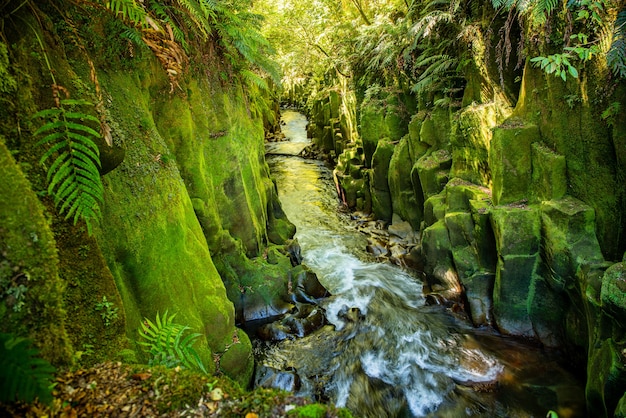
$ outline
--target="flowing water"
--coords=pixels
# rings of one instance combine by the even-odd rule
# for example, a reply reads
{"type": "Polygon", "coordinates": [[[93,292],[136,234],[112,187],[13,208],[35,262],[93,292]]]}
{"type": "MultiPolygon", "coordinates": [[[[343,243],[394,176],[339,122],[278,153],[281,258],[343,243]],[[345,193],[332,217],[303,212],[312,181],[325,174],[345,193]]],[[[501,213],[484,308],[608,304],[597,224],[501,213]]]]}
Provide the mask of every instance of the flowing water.
{"type": "Polygon", "coordinates": [[[301,379],[300,394],[329,400],[351,409],[356,417],[458,417],[469,416],[492,417],[544,417],[549,410],[557,411],[560,417],[585,416],[584,395],[579,382],[558,364],[558,359],[530,346],[495,335],[492,331],[477,331],[442,306],[426,306],[421,281],[393,265],[377,263],[365,252],[366,240],[346,214],[340,210],[331,171],[321,162],[293,156],[306,142],[306,118],[298,112],[283,111],[283,131],[292,143],[272,144],[268,152],[268,162],[278,185],[279,195],[286,214],[297,227],[297,238],[301,246],[305,264],[317,273],[319,280],[333,295],[321,303],[331,325],[304,339],[282,342],[270,348],[261,363],[281,370],[295,370],[301,379]]]}

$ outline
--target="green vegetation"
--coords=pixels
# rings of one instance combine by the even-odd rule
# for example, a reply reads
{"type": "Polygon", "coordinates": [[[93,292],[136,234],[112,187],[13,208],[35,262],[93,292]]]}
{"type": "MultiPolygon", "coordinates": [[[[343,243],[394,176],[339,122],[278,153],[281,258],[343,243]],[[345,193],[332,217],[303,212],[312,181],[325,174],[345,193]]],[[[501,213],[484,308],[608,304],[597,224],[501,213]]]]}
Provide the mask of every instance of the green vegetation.
{"type": "MultiPolygon", "coordinates": [[[[65,214],[66,219],[73,216],[74,224],[80,219],[85,220],[89,233],[91,233],[93,223],[102,219],[100,206],[103,202],[103,188],[99,171],[100,164],[99,150],[93,138],[101,138],[100,133],[87,124],[89,122],[99,124],[99,119],[80,110],[84,107],[90,107],[94,105],[84,100],[64,99],[58,101],[58,107],[39,111],[32,117],[44,119],[46,123],[37,129],[33,135],[42,137],[36,145],[46,145],[48,148],[41,158],[40,164],[50,163],[47,170],[48,193],[54,196],[54,202],[60,213],[65,214]]],[[[55,97],[61,94],[57,88],[55,97]]]]}
{"type": "Polygon", "coordinates": [[[53,397],[51,392],[53,376],[56,370],[50,363],[39,356],[39,350],[32,347],[32,341],[9,334],[0,333],[0,402],[13,402],[17,401],[32,402],[37,399],[43,403],[50,403],[53,397]]]}
{"type": "Polygon", "coordinates": [[[95,307],[96,311],[100,311],[101,318],[102,318],[106,327],[110,326],[113,321],[118,318],[118,314],[119,308],[115,307],[114,302],[108,301],[106,296],[103,296],[101,302],[96,303],[95,307]]]}
{"type": "Polygon", "coordinates": [[[146,317],[142,324],[138,334],[144,339],[138,343],[145,347],[150,356],[149,361],[149,365],[162,365],[171,368],[179,366],[189,369],[201,371],[205,374],[208,374],[207,370],[193,346],[202,335],[198,333],[185,334],[190,328],[172,322],[177,314],[169,315],[166,310],[161,318],[157,312],[156,320],[153,322],[146,317]]]}

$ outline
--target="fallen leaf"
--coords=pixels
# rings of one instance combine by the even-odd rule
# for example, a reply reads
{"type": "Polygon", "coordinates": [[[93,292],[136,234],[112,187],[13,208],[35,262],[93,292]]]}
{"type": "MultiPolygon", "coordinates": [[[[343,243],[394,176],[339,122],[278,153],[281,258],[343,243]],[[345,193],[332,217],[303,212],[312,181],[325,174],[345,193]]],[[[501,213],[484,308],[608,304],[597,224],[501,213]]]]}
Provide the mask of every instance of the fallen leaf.
{"type": "Polygon", "coordinates": [[[151,376],[151,374],[147,373],[136,373],[131,376],[132,379],[137,380],[143,381],[149,379],[151,376]]]}

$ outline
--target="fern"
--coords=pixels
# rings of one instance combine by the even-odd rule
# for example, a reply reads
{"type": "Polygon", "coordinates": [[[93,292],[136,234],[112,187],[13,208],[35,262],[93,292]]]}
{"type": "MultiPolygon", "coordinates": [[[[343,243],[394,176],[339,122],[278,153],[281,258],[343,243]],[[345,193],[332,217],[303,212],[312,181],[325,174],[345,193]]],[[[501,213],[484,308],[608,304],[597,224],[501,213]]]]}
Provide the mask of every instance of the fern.
{"type": "Polygon", "coordinates": [[[184,335],[190,328],[173,322],[176,314],[169,316],[167,310],[161,318],[157,312],[155,323],[146,318],[139,330],[139,335],[144,339],[139,344],[147,348],[146,350],[150,356],[149,365],[163,365],[170,368],[178,366],[199,371],[209,374],[193,346],[201,335],[198,333],[192,333],[186,336],[184,335]]]}
{"type": "Polygon", "coordinates": [[[100,163],[99,150],[93,139],[101,137],[99,133],[86,124],[86,122],[100,123],[98,118],[75,109],[81,106],[93,106],[89,101],[65,99],[59,102],[59,107],[39,111],[33,116],[47,120],[45,124],[35,131],[34,136],[43,135],[42,139],[37,142],[38,146],[43,145],[50,146],[39,161],[43,166],[49,159],[53,160],[47,171],[48,193],[53,196],[55,205],[61,214],[65,214],[66,219],[73,217],[74,225],[80,218],[85,221],[90,235],[93,223],[101,220],[101,212],[100,205],[103,201],[103,188],[99,172],[100,163]]]}
{"type": "Polygon", "coordinates": [[[607,63],[615,75],[626,79],[626,10],[619,11],[619,13],[615,22],[614,27],[612,42],[611,46],[607,54],[607,63]]]}
{"type": "Polygon", "coordinates": [[[106,8],[112,11],[117,16],[121,16],[122,19],[131,21],[133,25],[141,27],[147,27],[147,14],[144,8],[134,0],[110,0],[105,3],[106,8]]]}
{"type": "Polygon", "coordinates": [[[30,403],[37,399],[43,403],[51,403],[53,398],[51,391],[53,376],[56,370],[49,362],[39,357],[38,349],[32,347],[32,343],[28,339],[16,338],[9,334],[0,334],[0,402],[9,402],[22,401],[30,403]]]}

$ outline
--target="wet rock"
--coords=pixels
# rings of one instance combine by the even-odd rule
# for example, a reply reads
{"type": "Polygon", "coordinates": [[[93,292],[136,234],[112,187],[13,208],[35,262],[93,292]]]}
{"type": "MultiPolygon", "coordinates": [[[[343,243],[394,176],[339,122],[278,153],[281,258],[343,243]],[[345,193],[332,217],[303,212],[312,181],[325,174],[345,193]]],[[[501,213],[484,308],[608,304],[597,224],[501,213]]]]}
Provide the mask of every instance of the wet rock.
{"type": "Polygon", "coordinates": [[[295,287],[293,291],[297,301],[315,304],[317,299],[329,296],[330,294],[324,286],[319,281],[316,274],[303,265],[295,268],[292,274],[295,287]]]}
{"type": "Polygon", "coordinates": [[[364,317],[359,308],[345,306],[338,312],[337,316],[349,322],[357,322],[363,319],[364,317]]]}
{"type": "Polygon", "coordinates": [[[293,239],[286,242],[286,250],[288,254],[292,264],[292,266],[296,266],[301,264],[302,262],[301,248],[297,239],[293,239]]]}
{"type": "Polygon", "coordinates": [[[315,305],[303,303],[298,303],[295,309],[291,312],[283,316],[280,320],[261,326],[256,334],[263,340],[276,342],[288,339],[301,338],[310,334],[321,327],[326,323],[326,319],[324,311],[321,307],[315,305]]]}
{"type": "Polygon", "coordinates": [[[276,321],[262,326],[258,329],[257,334],[258,337],[266,341],[282,341],[291,337],[291,331],[289,327],[281,322],[276,321]]]}
{"type": "Polygon", "coordinates": [[[256,374],[255,383],[256,387],[272,388],[295,392],[299,390],[301,385],[301,380],[294,368],[289,368],[292,370],[280,370],[263,365],[262,364],[256,374]]]}
{"type": "Polygon", "coordinates": [[[367,252],[368,252],[376,257],[385,257],[390,253],[386,247],[385,243],[378,240],[374,238],[368,238],[368,244],[366,247],[367,252]]]}

